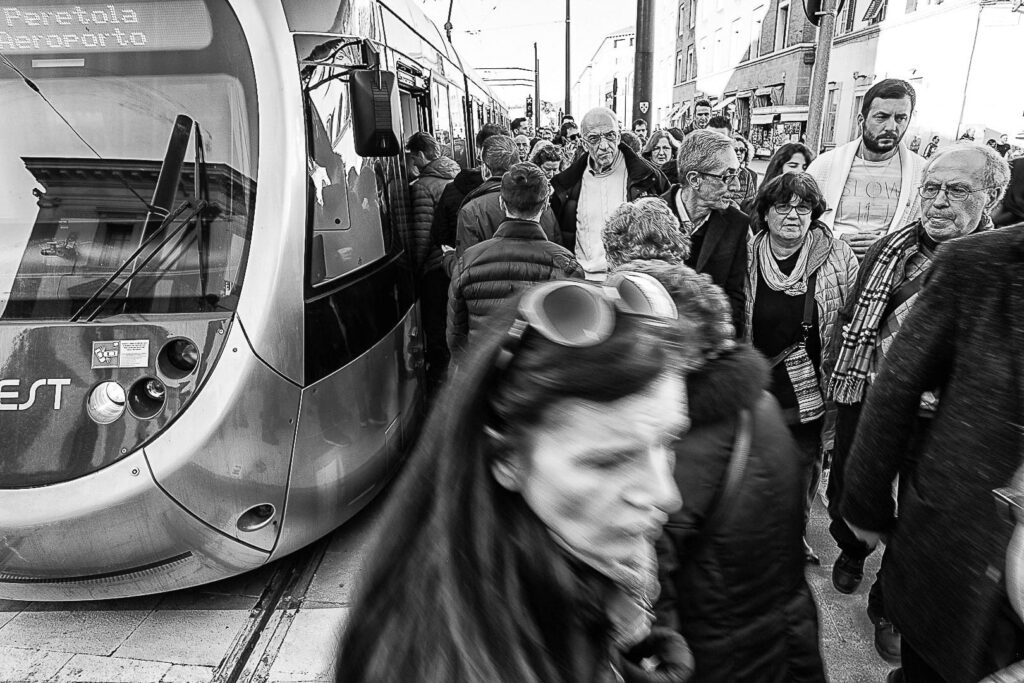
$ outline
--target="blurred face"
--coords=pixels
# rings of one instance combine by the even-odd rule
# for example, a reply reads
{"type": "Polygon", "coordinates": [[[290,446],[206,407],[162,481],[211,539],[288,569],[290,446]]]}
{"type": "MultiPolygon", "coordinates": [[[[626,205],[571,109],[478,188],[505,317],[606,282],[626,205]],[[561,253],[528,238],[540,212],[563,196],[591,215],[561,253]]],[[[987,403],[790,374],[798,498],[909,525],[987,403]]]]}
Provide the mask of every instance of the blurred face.
{"type": "Polygon", "coordinates": [[[978,226],[984,213],[992,209],[997,202],[998,189],[985,189],[984,178],[985,158],[981,152],[967,149],[947,152],[935,160],[928,169],[921,187],[926,192],[938,189],[936,196],[930,199],[923,196],[921,200],[922,213],[921,220],[928,235],[938,243],[968,234],[978,226]],[[965,198],[957,200],[949,197],[948,191],[967,193],[965,198]]]}
{"type": "Polygon", "coordinates": [[[526,136],[520,135],[514,139],[520,154],[520,159],[526,159],[529,152],[530,140],[526,136]]]}
{"type": "Polygon", "coordinates": [[[559,161],[546,161],[541,164],[541,168],[544,173],[549,180],[559,171],[559,161]]]}
{"type": "Polygon", "coordinates": [[[654,541],[670,513],[681,507],[680,495],[673,477],[673,452],[668,442],[686,426],[685,385],[677,373],[666,373],[644,392],[609,403],[598,403],[570,398],[554,406],[547,420],[533,431],[532,447],[519,466],[514,487],[542,522],[573,549],[612,562],[629,562],[642,544],[654,541]]]}
{"type": "Polygon", "coordinates": [[[804,172],[808,166],[808,162],[802,153],[797,152],[783,165],[782,170],[783,174],[804,172]]]}
{"type": "Polygon", "coordinates": [[[672,159],[673,153],[673,149],[671,144],[667,138],[662,136],[651,150],[651,158],[656,164],[661,165],[672,159]]]}
{"type": "Polygon", "coordinates": [[[740,184],[738,179],[739,163],[734,151],[731,148],[717,154],[716,162],[711,171],[701,174],[692,171],[687,175],[691,179],[691,188],[694,180],[698,183],[695,189],[698,201],[705,206],[714,209],[723,210],[729,206],[732,194],[740,189],[740,184]]]}
{"type": "Polygon", "coordinates": [[[785,246],[794,246],[803,243],[811,224],[811,204],[797,195],[793,194],[788,203],[772,205],[769,209],[766,219],[771,239],[778,244],[785,246]],[[800,214],[803,210],[806,214],[800,214]]]}
{"type": "Polygon", "coordinates": [[[544,140],[550,141],[552,136],[551,131],[547,128],[542,127],[538,131],[538,137],[544,140]]]}
{"type": "Polygon", "coordinates": [[[601,171],[606,170],[612,166],[618,152],[618,145],[620,140],[618,122],[604,116],[597,116],[591,121],[586,122],[581,130],[583,142],[596,168],[601,171]]]}
{"type": "Polygon", "coordinates": [[[694,119],[694,129],[702,129],[706,127],[711,117],[711,108],[707,106],[699,106],[695,108],[694,119]]]}
{"type": "Polygon", "coordinates": [[[1008,142],[1008,135],[1004,134],[1000,136],[1000,143],[1005,144],[1008,142]]]}
{"type": "Polygon", "coordinates": [[[872,102],[866,118],[862,113],[858,115],[862,133],[862,143],[871,152],[882,154],[894,151],[905,134],[909,125],[912,109],[910,97],[895,99],[875,98],[872,102]]]}
{"type": "Polygon", "coordinates": [[[648,128],[646,123],[635,124],[633,131],[636,135],[642,139],[645,139],[647,136],[648,128]]]}

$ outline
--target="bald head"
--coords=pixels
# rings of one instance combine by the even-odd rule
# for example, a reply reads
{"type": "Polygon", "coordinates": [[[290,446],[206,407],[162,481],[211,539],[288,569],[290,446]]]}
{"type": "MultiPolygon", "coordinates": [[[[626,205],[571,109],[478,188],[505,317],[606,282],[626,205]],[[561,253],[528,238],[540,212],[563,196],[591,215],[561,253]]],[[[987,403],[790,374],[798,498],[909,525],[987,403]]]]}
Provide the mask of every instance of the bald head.
{"type": "Polygon", "coordinates": [[[989,147],[972,143],[958,143],[941,151],[929,160],[923,172],[922,180],[921,221],[929,236],[938,243],[973,232],[982,221],[984,216],[992,210],[1001,198],[1009,179],[1009,169],[1005,160],[989,147]]]}
{"type": "Polygon", "coordinates": [[[617,132],[619,127],[616,115],[611,109],[603,107],[598,107],[588,111],[584,116],[581,122],[581,131],[582,135],[586,136],[588,132],[596,127],[612,126],[617,132]]]}

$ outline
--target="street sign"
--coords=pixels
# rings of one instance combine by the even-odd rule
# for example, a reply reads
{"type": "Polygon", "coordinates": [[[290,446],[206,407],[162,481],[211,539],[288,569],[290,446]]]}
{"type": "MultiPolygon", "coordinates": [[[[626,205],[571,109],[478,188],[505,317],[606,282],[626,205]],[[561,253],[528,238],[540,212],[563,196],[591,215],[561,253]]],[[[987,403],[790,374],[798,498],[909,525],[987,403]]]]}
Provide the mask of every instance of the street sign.
{"type": "Polygon", "coordinates": [[[639,103],[639,108],[642,114],[646,115],[648,113],[649,109],[649,102],[644,101],[639,103]]]}

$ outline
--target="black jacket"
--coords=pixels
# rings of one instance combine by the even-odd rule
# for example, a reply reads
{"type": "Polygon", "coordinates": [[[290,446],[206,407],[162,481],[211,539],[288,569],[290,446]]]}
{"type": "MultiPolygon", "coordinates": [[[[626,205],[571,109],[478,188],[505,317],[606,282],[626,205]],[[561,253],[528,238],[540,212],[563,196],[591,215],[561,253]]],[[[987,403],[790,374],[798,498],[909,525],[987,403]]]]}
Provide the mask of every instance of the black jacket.
{"type": "MultiPolygon", "coordinates": [[[[552,178],[551,184],[553,191],[551,205],[561,231],[563,245],[571,252],[575,253],[577,222],[577,209],[584,173],[589,171],[589,154],[584,154],[568,168],[552,178]]],[[[663,174],[621,142],[618,148],[625,158],[627,173],[627,201],[633,201],[644,196],[658,196],[669,186],[663,174]]]]}
{"type": "MultiPolygon", "coordinates": [[[[498,229],[507,219],[505,211],[500,207],[501,178],[490,178],[467,194],[458,213],[456,255],[462,256],[467,248],[493,237],[498,229]]],[[[558,224],[551,208],[547,206],[541,217],[540,223],[547,238],[558,245],[562,242],[558,224]]]]}
{"type": "Polygon", "coordinates": [[[466,195],[483,183],[482,175],[478,169],[467,169],[461,171],[444,189],[438,201],[434,214],[431,232],[434,246],[446,245],[455,248],[457,241],[457,223],[458,213],[466,195]]]}
{"type": "Polygon", "coordinates": [[[765,359],[745,344],[713,361],[688,379],[691,428],[675,445],[675,478],[682,495],[683,507],[672,515],[658,544],[662,590],[657,607],[658,623],[680,630],[694,653],[696,672],[690,683],[824,683],[825,677],[818,645],[818,621],[816,607],[806,579],[802,539],[804,490],[796,448],[776,400],[766,391],[770,379],[765,359]],[[742,408],[752,412],[752,441],[745,473],[733,499],[720,499],[742,408]],[[714,529],[708,529],[704,523],[716,507],[729,506],[714,529]]]}
{"type": "Polygon", "coordinates": [[[1024,413],[1024,227],[1000,229],[958,238],[940,246],[921,293],[899,331],[866,398],[845,473],[845,485],[840,506],[844,518],[860,528],[890,534],[883,561],[886,614],[931,667],[941,672],[949,683],[972,683],[993,672],[1013,654],[1013,636],[1022,637],[1021,625],[1009,608],[1003,576],[1007,547],[1014,528],[993,503],[992,489],[1009,485],[1021,463],[1021,417],[1024,413]],[[940,388],[939,405],[917,457],[908,447],[923,391],[940,388]],[[900,473],[898,522],[891,494],[891,482],[900,473]]]}
{"type": "MultiPolygon", "coordinates": [[[[724,210],[714,210],[702,228],[705,235],[699,253],[694,249],[685,264],[701,273],[707,273],[714,283],[722,287],[730,300],[732,315],[737,337],[742,337],[744,332],[745,282],[748,265],[747,245],[749,226],[749,217],[736,208],[732,206],[724,210]]],[[[676,200],[680,185],[674,185],[660,197],[666,202],[676,217],[680,218],[676,200]]]]}
{"type": "Polygon", "coordinates": [[[566,249],[548,240],[539,224],[535,222],[507,219],[498,229],[493,238],[472,246],[458,260],[453,271],[449,291],[447,336],[450,350],[454,353],[465,347],[473,334],[480,329],[488,313],[502,301],[523,291],[536,283],[550,280],[583,277],[581,266],[566,249]]]}

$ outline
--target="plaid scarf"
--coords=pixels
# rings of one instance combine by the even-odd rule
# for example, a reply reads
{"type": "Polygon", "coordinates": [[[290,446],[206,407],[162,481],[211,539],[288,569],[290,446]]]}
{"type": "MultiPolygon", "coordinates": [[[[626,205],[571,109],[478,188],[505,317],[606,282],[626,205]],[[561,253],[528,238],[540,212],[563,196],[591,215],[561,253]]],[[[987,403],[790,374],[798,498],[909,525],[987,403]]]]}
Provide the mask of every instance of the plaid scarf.
{"type": "Polygon", "coordinates": [[[894,233],[892,239],[881,249],[866,278],[856,301],[850,322],[842,328],[841,344],[828,388],[827,395],[839,403],[850,404],[860,402],[864,395],[868,375],[871,369],[875,346],[885,310],[894,291],[901,285],[904,276],[903,265],[919,249],[918,232],[919,223],[915,222],[894,233]]]}

